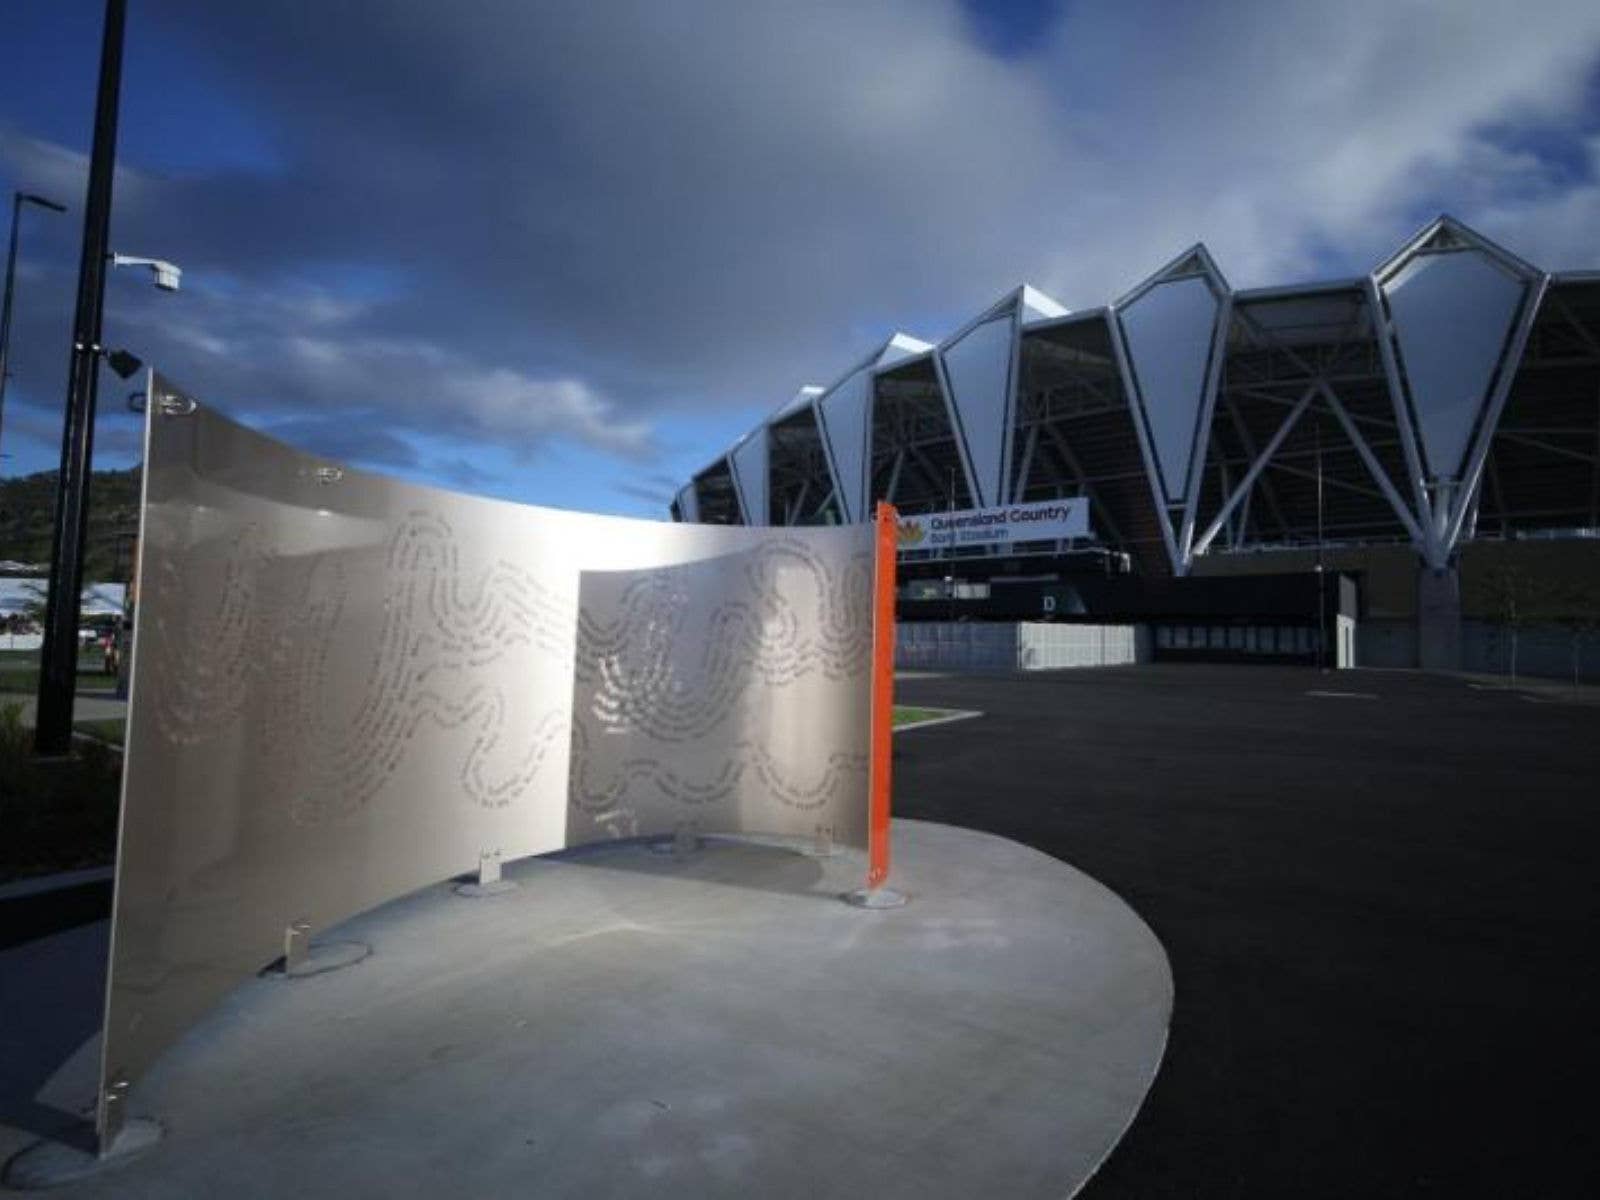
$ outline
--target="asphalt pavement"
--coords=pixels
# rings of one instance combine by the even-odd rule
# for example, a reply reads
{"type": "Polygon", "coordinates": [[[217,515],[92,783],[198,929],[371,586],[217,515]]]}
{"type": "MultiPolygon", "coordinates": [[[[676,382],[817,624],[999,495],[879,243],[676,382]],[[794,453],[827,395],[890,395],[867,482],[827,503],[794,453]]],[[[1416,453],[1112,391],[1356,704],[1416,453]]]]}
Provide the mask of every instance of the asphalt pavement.
{"type": "Polygon", "coordinates": [[[1167,1057],[1142,1113],[1084,1197],[1575,1197],[1599,1194],[1590,1098],[1597,1072],[1596,847],[1600,842],[1600,710],[1593,705],[1421,673],[1180,664],[999,676],[901,679],[897,703],[983,710],[986,716],[896,736],[895,813],[997,832],[1071,862],[1120,893],[1156,931],[1172,962],[1177,1000],[1167,1057]]]}

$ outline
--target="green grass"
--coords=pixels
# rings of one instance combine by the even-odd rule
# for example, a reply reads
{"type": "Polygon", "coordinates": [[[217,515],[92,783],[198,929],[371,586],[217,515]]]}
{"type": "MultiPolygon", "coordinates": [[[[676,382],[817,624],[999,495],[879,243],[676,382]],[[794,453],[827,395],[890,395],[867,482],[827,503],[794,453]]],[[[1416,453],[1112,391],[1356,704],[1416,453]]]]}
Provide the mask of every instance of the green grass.
{"type": "Polygon", "coordinates": [[[125,744],[126,732],[126,720],[122,718],[104,718],[100,719],[74,721],[74,730],[120,747],[125,744]]]}
{"type": "MultiPolygon", "coordinates": [[[[37,693],[39,674],[39,655],[37,651],[2,651],[0,655],[0,693],[31,695],[37,693]]],[[[103,655],[97,650],[89,654],[81,655],[78,662],[77,692],[110,692],[116,689],[116,676],[103,673],[103,655]]]]}
{"type": "Polygon", "coordinates": [[[895,706],[893,713],[893,723],[896,727],[921,721],[929,720],[948,715],[952,710],[906,706],[895,706]]]}

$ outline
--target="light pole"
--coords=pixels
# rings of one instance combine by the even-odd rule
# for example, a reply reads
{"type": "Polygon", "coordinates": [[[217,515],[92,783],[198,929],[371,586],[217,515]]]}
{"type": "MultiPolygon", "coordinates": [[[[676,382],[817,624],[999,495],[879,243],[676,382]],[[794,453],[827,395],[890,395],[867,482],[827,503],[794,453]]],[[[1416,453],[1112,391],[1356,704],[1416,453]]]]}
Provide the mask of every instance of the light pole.
{"type": "Polygon", "coordinates": [[[4,400],[9,370],[9,353],[14,296],[15,272],[18,253],[18,236],[21,211],[24,204],[32,204],[59,213],[67,211],[64,206],[39,195],[18,190],[13,193],[13,209],[4,286],[3,301],[0,301],[0,433],[3,433],[4,400]]]}
{"type": "Polygon", "coordinates": [[[60,470],[58,477],[50,575],[36,717],[34,752],[44,757],[69,753],[78,651],[78,626],[88,508],[92,440],[100,360],[105,277],[109,262],[109,226],[113,188],[126,0],[107,0],[106,4],[89,175],[60,470]]]}
{"type": "Polygon", "coordinates": [[[1324,484],[1320,410],[1314,413],[1317,521],[1317,541],[1316,580],[1318,591],[1318,629],[1316,643],[1318,669],[1325,673],[1328,669],[1326,654],[1327,630],[1327,599],[1324,516],[1324,484]]]}
{"type": "Polygon", "coordinates": [[[950,541],[947,547],[947,562],[945,582],[947,597],[947,612],[948,620],[953,623],[956,615],[954,562],[955,534],[953,518],[955,499],[955,468],[951,466],[949,476],[947,519],[947,530],[950,541]]]}

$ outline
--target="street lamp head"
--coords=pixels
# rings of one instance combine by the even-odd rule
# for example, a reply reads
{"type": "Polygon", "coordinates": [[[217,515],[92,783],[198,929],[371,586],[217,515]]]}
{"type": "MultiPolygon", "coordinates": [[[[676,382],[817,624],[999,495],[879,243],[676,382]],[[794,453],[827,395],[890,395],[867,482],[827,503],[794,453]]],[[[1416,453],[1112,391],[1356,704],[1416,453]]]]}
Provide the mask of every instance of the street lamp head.
{"type": "Polygon", "coordinates": [[[38,194],[30,193],[18,193],[21,201],[49,209],[58,213],[67,212],[66,207],[38,194]]]}
{"type": "Polygon", "coordinates": [[[153,273],[155,286],[162,291],[177,292],[180,288],[182,269],[169,261],[118,254],[112,254],[113,266],[147,266],[153,273]]]}

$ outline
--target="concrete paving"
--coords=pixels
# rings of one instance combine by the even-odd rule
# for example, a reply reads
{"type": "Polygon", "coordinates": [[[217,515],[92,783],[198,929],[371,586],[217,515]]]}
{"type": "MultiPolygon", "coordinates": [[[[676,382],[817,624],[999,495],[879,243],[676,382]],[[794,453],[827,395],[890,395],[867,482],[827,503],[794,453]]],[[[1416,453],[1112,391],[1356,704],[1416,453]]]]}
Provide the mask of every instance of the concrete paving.
{"type": "Polygon", "coordinates": [[[896,703],[984,709],[985,717],[895,739],[895,812],[986,829],[1064,858],[1115,889],[1148,920],[1172,959],[1178,998],[1167,1061],[1134,1127],[1085,1191],[1085,1200],[1467,1197],[1572,1198],[1597,1195],[1590,1092],[1600,1071],[1600,978],[1589,951],[1600,923],[1595,846],[1600,843],[1600,725],[1595,708],[1549,693],[1536,702],[1464,679],[1397,671],[1320,672],[1294,667],[1160,664],[1044,675],[903,681],[896,703]]]}
{"type": "MultiPolygon", "coordinates": [[[[110,1174],[51,1193],[65,1197],[322,1196],[1066,1197],[1083,1185],[1131,1121],[1161,1061],[1173,996],[1165,953],[1146,925],[1110,891],[1065,863],[1001,838],[920,822],[895,821],[893,885],[911,897],[901,910],[859,911],[835,898],[860,882],[863,856],[849,851],[818,860],[784,848],[714,840],[682,859],[630,843],[507,866],[519,889],[469,901],[440,885],[352,921],[326,936],[369,942],[373,956],[348,970],[296,981],[264,977],[240,989],[136,1085],[128,1111],[161,1119],[168,1133],[156,1148],[110,1174]]],[[[95,954],[104,950],[102,922],[0,953],[1,1155],[41,1132],[60,1135],[92,1093],[95,954]]]]}

